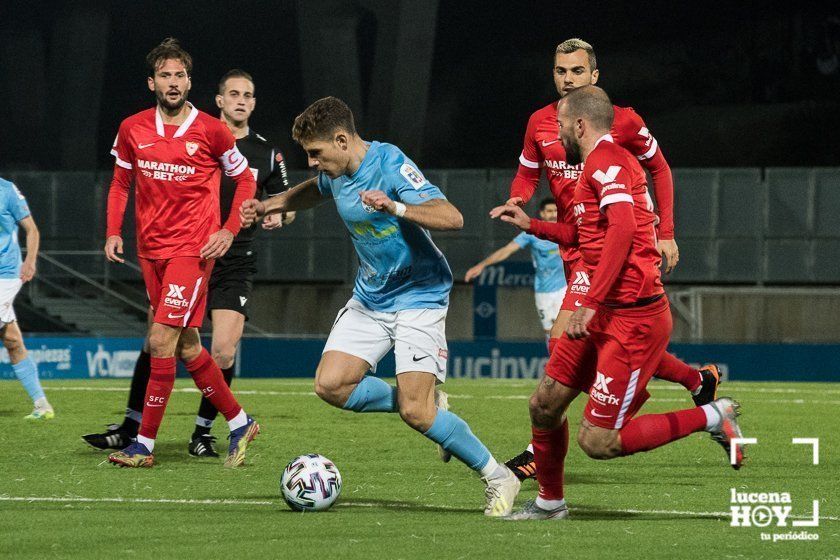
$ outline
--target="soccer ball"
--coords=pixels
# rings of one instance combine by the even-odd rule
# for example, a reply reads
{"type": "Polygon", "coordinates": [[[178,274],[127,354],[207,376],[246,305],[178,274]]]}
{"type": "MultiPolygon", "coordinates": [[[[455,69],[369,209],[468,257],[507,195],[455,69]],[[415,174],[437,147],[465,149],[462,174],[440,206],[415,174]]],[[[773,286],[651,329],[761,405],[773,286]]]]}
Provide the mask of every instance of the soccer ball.
{"type": "Polygon", "coordinates": [[[340,495],[342,483],[340,473],[332,461],[318,454],[310,454],[300,456],[292,460],[286,467],[283,472],[280,483],[281,491],[284,499],[291,509],[295,511],[324,511],[331,507],[340,495]]]}

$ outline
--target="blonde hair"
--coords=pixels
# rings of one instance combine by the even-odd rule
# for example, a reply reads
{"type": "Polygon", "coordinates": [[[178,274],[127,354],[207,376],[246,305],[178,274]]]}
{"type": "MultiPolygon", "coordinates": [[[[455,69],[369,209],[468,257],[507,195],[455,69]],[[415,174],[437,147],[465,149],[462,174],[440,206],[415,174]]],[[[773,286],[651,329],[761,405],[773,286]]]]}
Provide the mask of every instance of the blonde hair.
{"type": "Polygon", "coordinates": [[[582,50],[587,53],[591,71],[597,69],[597,62],[593,47],[589,43],[578,38],[570,38],[559,44],[556,49],[555,54],[570,54],[578,50],[582,50]]]}

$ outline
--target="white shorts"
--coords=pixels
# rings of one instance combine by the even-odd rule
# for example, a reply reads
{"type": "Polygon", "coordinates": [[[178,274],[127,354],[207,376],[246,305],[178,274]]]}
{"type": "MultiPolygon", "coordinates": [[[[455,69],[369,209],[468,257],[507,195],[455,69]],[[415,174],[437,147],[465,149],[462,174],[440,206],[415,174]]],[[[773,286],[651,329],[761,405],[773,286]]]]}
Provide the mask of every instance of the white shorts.
{"type": "Polygon", "coordinates": [[[4,325],[16,321],[16,317],[13,305],[14,300],[22,285],[22,281],[18,278],[6,278],[0,280],[0,322],[4,325]]]}
{"type": "Polygon", "coordinates": [[[554,292],[535,292],[535,296],[536,308],[544,331],[550,331],[554,323],[559,312],[566,292],[566,287],[554,292]]]}
{"type": "Polygon", "coordinates": [[[378,312],[370,310],[357,300],[351,299],[339,312],[323,351],[339,351],[364,359],[375,373],[378,362],[394,347],[397,375],[407,372],[426,372],[434,374],[439,384],[445,381],[447,368],[448,350],[445,334],[445,321],[448,309],[412,309],[393,312],[378,312]]]}

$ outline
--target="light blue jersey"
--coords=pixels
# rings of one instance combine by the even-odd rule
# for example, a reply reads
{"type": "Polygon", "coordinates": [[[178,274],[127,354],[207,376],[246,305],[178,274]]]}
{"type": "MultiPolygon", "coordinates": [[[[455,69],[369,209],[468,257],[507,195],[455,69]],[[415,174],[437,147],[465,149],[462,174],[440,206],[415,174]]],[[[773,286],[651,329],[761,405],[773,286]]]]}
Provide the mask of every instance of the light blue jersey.
{"type": "Polygon", "coordinates": [[[0,178],[0,279],[19,278],[21,263],[21,253],[18,241],[18,222],[31,215],[25,198],[13,183],[0,178]]]}
{"type": "Polygon", "coordinates": [[[529,234],[522,232],[512,240],[522,248],[529,248],[532,256],[532,260],[535,271],[535,293],[547,293],[559,291],[566,287],[566,281],[562,258],[560,256],[558,245],[551,241],[541,239],[529,234]]]}
{"type": "Polygon", "coordinates": [[[441,191],[427,181],[412,161],[395,146],[374,141],[370,143],[369,148],[358,170],[351,176],[342,176],[333,180],[323,173],[318,176],[318,187],[323,196],[334,198],[339,213],[349,232],[360,261],[352,297],[376,312],[393,312],[409,309],[447,308],[453,278],[448,264],[440,250],[435,246],[428,231],[413,223],[382,212],[366,210],[361,201],[360,192],[368,190],[381,190],[394,200],[413,205],[421,204],[434,199],[446,199],[441,191]]]}

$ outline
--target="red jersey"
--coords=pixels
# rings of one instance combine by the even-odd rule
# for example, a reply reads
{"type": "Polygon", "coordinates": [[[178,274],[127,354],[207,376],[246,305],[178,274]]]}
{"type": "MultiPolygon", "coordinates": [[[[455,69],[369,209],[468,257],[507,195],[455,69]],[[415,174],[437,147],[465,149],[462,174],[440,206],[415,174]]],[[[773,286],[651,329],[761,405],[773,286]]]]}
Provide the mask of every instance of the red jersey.
{"type": "Polygon", "coordinates": [[[586,161],[574,193],[573,210],[576,217],[580,252],[584,265],[589,269],[592,286],[588,295],[593,296],[598,279],[596,269],[600,272],[606,267],[600,267],[608,222],[604,209],[611,204],[622,202],[633,204],[630,226],[634,231],[629,252],[620,268],[616,279],[611,286],[607,286],[602,300],[608,303],[627,304],[663,293],[659,269],[661,257],[656,247],[655,220],[652,201],[648,193],[645,174],[638,162],[629,152],[616,144],[609,134],[599,139],[586,161]]]}
{"type": "MultiPolygon", "coordinates": [[[[574,189],[582,168],[581,164],[573,166],[566,162],[565,150],[558,136],[557,101],[533,113],[528,121],[518,173],[511,186],[511,197],[518,196],[527,201],[532,197],[538,185],[541,170],[545,169],[550,189],[558,206],[558,220],[572,225],[575,221],[571,203],[574,195],[574,189]]],[[[670,170],[655,139],[650,133],[641,118],[633,109],[614,106],[614,120],[611,132],[615,142],[630,152],[651,172],[660,216],[660,238],[673,239],[673,183],[670,170]]],[[[576,248],[563,249],[562,258],[568,262],[577,258],[579,254],[576,248]]]]}
{"type": "MultiPolygon", "coordinates": [[[[135,207],[138,256],[149,259],[166,259],[175,257],[198,256],[211,235],[221,229],[219,196],[220,170],[234,178],[238,186],[235,204],[254,194],[256,185],[246,158],[238,151],[232,132],[219,120],[191,106],[190,114],[180,126],[164,124],[157,108],[145,110],[129,117],[122,122],[111,152],[116,158],[115,176],[109,193],[108,210],[108,236],[120,234],[129,185],[120,169],[127,170],[134,179],[136,188],[135,207]]],[[[239,232],[238,212],[231,212],[232,216],[224,225],[235,235],[239,232]]]]}

